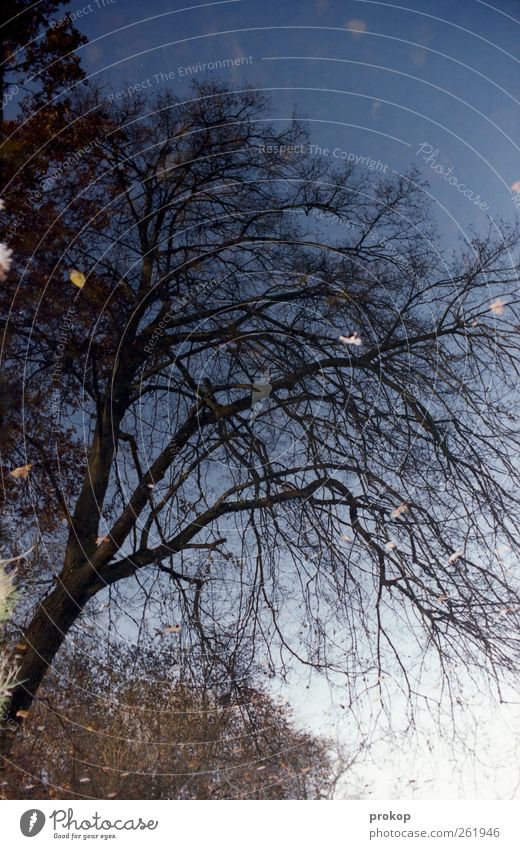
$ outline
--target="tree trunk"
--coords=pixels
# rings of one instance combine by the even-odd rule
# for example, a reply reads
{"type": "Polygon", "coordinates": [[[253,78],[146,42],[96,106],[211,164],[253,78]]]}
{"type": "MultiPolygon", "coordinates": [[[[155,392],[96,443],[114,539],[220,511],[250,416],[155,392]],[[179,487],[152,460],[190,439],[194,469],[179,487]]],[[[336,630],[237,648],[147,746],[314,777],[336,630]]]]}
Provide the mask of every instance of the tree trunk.
{"type": "Polygon", "coordinates": [[[22,642],[26,647],[18,674],[19,683],[12,691],[8,702],[3,711],[0,733],[0,755],[8,755],[15,737],[14,733],[24,718],[18,712],[27,710],[35,697],[40,684],[71,627],[80,615],[88,600],[102,587],[102,583],[96,581],[91,567],[88,563],[82,568],[63,579],[59,577],[57,585],[42,602],[24,634],[22,642]]]}

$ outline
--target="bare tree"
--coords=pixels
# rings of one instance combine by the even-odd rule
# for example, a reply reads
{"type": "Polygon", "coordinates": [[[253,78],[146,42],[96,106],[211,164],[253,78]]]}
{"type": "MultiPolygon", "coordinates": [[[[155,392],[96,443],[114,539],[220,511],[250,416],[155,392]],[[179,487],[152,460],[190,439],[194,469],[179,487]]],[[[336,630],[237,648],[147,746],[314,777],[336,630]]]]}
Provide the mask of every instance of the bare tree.
{"type": "Polygon", "coordinates": [[[230,682],[261,663],[269,676],[299,667],[318,670],[343,688],[345,706],[353,708],[369,689],[384,703],[390,680],[411,706],[419,696],[429,704],[454,693],[460,665],[501,681],[517,673],[520,616],[518,580],[508,569],[518,553],[518,436],[514,399],[518,368],[515,232],[477,236],[451,257],[435,236],[418,173],[377,177],[349,165],[341,171],[314,153],[299,123],[270,123],[266,104],[257,93],[199,85],[189,101],[128,102],[100,118],[101,133],[91,154],[62,176],[53,193],[63,206],[32,262],[49,272],[41,312],[14,308],[13,362],[27,362],[24,389],[30,399],[17,461],[34,464],[28,480],[8,483],[41,512],[50,492],[67,528],[53,533],[51,562],[33,559],[25,572],[33,609],[24,608],[21,684],[13,690],[7,718],[23,718],[63,640],[97,594],[119,586],[122,609],[128,587],[136,587],[148,623],[180,624],[186,662],[210,676],[225,669],[230,682]],[[75,317],[60,361],[61,425],[57,426],[48,407],[59,326],[55,311],[73,304],[75,317]],[[87,276],[78,293],[63,277],[73,267],[87,276]],[[77,468],[78,440],[85,442],[85,462],[77,468]],[[56,258],[62,224],[70,236],[56,258]],[[439,693],[430,695],[431,674],[439,683],[439,693]]]}

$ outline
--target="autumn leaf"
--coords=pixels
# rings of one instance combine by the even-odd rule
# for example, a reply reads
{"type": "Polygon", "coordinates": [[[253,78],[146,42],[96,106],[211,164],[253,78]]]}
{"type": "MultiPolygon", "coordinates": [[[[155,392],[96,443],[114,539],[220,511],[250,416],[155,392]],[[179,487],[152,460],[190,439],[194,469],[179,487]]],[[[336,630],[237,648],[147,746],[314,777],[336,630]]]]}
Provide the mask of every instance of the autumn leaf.
{"type": "Polygon", "coordinates": [[[394,519],[399,517],[409,510],[409,506],[406,502],[402,502],[398,507],[393,510],[391,514],[391,518],[394,519]]]}
{"type": "Polygon", "coordinates": [[[16,716],[20,718],[26,718],[29,716],[29,712],[30,711],[21,709],[17,711],[16,716]]]}
{"type": "Polygon", "coordinates": [[[13,478],[17,479],[21,478],[22,479],[27,479],[30,471],[32,469],[33,463],[29,463],[24,466],[16,468],[9,473],[13,478]]]}
{"type": "Polygon", "coordinates": [[[463,554],[463,549],[458,549],[453,553],[451,554],[448,560],[449,563],[453,563],[457,561],[463,554]]]}
{"type": "Polygon", "coordinates": [[[0,282],[5,280],[10,269],[12,261],[12,249],[9,249],[6,244],[0,241],[0,282]]]}
{"type": "Polygon", "coordinates": [[[255,404],[263,400],[269,396],[272,390],[272,385],[266,380],[265,382],[261,381],[256,382],[253,384],[252,395],[252,403],[255,404]]]}
{"type": "Polygon", "coordinates": [[[339,336],[339,341],[347,345],[351,345],[358,346],[362,345],[362,340],[356,332],[350,336],[346,337],[347,336],[339,336]]]}
{"type": "Polygon", "coordinates": [[[505,303],[502,299],[498,299],[491,303],[489,308],[491,312],[497,315],[502,315],[505,307],[505,303]]]}
{"type": "Polygon", "coordinates": [[[81,288],[83,287],[86,281],[85,275],[80,271],[76,269],[72,269],[69,273],[69,279],[76,287],[81,288]]]}
{"type": "Polygon", "coordinates": [[[95,541],[97,546],[99,546],[102,544],[110,541],[108,536],[104,535],[106,536],[103,536],[97,537],[95,541]]]}

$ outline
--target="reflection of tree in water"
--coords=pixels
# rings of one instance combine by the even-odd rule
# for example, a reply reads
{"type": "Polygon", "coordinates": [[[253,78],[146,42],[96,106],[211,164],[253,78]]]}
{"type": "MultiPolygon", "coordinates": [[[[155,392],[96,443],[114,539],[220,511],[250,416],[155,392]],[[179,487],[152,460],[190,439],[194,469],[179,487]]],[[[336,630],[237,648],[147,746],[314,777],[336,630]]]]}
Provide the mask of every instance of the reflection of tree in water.
{"type": "MultiPolygon", "coordinates": [[[[84,125],[83,134],[103,139],[53,191],[52,207],[63,214],[43,240],[33,282],[24,290],[9,341],[8,371],[19,376],[25,360],[23,426],[15,410],[10,448],[18,466],[28,459],[34,463],[28,487],[8,479],[9,497],[19,497],[21,512],[36,508],[46,543],[21,576],[30,591],[20,672],[23,683],[12,692],[10,717],[26,711],[66,636],[108,587],[128,618],[136,613],[149,630],[169,611],[181,625],[186,662],[194,677],[235,683],[265,664],[272,676],[312,667],[343,688],[345,706],[355,711],[370,691],[386,715],[397,692],[404,700],[410,725],[417,701],[456,703],[459,665],[497,683],[517,673],[519,596],[510,562],[518,553],[516,431],[513,405],[517,365],[515,271],[510,257],[517,236],[476,238],[449,262],[434,236],[417,173],[395,178],[369,176],[348,165],[337,171],[322,159],[262,153],[259,146],[307,142],[298,123],[279,133],[266,121],[263,99],[249,90],[238,94],[212,86],[194,86],[191,102],[178,104],[168,96],[156,101],[154,113],[136,99],[84,125]],[[87,276],[76,297],[76,326],[61,369],[62,430],[54,439],[47,401],[52,384],[53,346],[66,304],[75,294],[63,277],[73,267],[87,276]],[[355,223],[355,229],[326,224],[311,213],[317,210],[355,223]],[[49,280],[33,326],[32,321],[44,274],[49,280]]],[[[96,97],[88,91],[74,106],[81,115],[96,97]]],[[[42,236],[49,214],[34,230],[42,236]]]]}

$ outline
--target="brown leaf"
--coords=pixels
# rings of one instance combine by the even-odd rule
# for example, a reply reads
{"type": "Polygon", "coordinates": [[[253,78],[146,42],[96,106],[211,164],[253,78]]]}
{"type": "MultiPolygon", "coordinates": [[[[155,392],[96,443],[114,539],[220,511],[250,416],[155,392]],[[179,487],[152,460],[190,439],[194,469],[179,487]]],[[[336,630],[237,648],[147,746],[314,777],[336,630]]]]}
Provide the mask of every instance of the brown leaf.
{"type": "Polygon", "coordinates": [[[16,468],[9,473],[13,478],[17,479],[21,478],[22,479],[27,479],[30,471],[33,467],[33,463],[29,463],[24,466],[16,468]]]}

